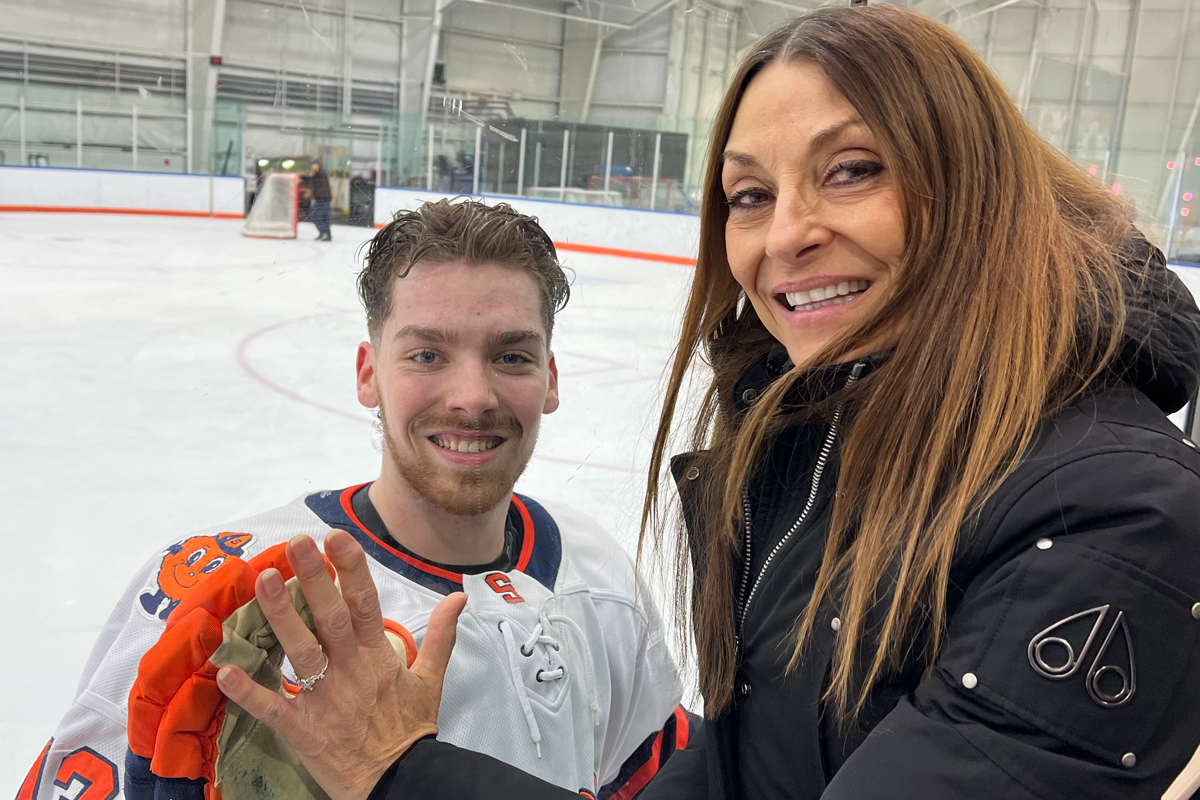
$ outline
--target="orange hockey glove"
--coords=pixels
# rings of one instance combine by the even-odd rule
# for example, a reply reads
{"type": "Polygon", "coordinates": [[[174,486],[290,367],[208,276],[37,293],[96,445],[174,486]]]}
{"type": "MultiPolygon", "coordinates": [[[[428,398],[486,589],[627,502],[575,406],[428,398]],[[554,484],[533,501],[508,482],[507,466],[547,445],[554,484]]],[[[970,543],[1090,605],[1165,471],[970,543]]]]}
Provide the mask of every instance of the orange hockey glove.
{"type": "MultiPolygon", "coordinates": [[[[248,562],[234,562],[204,581],[173,613],[161,638],[143,657],[130,697],[128,731],[130,750],[127,760],[125,796],[131,800],[198,800],[218,798],[222,789],[226,800],[235,800],[251,791],[261,797],[266,783],[274,787],[278,796],[320,798],[324,795],[272,731],[227,701],[214,682],[219,667],[231,662],[243,668],[255,681],[282,692],[279,667],[283,654],[253,595],[257,574],[272,566],[281,571],[300,616],[312,627],[311,615],[284,553],[284,545],[274,546],[248,562]]],[[[403,627],[386,621],[394,645],[412,663],[417,645],[403,627]]]]}
{"type": "Polygon", "coordinates": [[[217,739],[224,716],[225,697],[217,687],[215,677],[218,668],[207,660],[224,642],[223,622],[237,609],[254,599],[254,586],[259,573],[271,567],[279,570],[286,581],[294,575],[285,553],[285,543],[267,549],[250,560],[231,559],[222,570],[208,577],[172,612],[161,638],[140,660],[137,677],[129,696],[127,731],[130,752],[151,760],[150,769],[159,776],[213,781],[217,739]]]}

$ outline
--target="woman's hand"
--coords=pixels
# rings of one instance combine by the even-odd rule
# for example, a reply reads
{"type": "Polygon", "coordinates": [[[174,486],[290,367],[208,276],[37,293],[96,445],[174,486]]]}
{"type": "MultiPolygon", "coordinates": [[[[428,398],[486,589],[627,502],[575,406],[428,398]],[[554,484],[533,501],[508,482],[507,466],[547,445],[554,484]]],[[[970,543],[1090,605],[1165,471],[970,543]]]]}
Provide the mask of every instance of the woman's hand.
{"type": "Polygon", "coordinates": [[[299,678],[325,675],[291,700],[258,685],[237,667],[222,667],[217,676],[219,688],[232,700],[281,735],[332,800],[364,800],[387,769],[418,739],[437,732],[437,718],[445,671],[455,640],[457,619],[467,599],[463,593],[451,594],[433,610],[421,649],[411,668],[406,667],[386,638],[378,596],[362,549],[348,533],[334,530],[326,539],[326,554],[337,570],[342,592],[333,584],[314,540],[298,535],[288,544],[287,555],[314,616],[318,636],[312,634],[293,608],[278,570],[265,570],[256,581],[256,597],[299,678]]]}

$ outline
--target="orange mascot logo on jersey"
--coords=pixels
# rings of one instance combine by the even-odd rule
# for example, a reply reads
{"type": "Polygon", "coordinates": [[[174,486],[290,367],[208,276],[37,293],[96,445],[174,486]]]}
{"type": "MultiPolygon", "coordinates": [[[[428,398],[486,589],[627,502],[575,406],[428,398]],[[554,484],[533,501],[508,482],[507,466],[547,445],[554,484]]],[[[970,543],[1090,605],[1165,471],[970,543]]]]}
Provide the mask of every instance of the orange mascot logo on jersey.
{"type": "Polygon", "coordinates": [[[194,587],[198,585],[205,577],[217,571],[231,558],[240,558],[253,535],[245,533],[226,532],[213,536],[195,536],[169,547],[164,556],[158,572],[156,591],[142,593],[138,599],[146,612],[165,620],[194,587]]]}

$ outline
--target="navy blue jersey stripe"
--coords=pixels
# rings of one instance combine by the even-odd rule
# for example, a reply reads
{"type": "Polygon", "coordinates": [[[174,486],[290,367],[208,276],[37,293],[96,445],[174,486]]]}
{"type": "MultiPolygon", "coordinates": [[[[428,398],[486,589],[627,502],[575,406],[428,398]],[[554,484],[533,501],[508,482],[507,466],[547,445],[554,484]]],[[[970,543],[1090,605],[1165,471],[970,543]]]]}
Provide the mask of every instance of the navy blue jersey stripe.
{"type": "Polygon", "coordinates": [[[555,521],[539,503],[523,495],[516,495],[526,507],[534,526],[534,548],[528,563],[523,571],[553,592],[562,557],[562,545],[560,532],[555,521]]]}
{"type": "MultiPolygon", "coordinates": [[[[404,578],[444,595],[463,590],[461,583],[425,571],[408,563],[383,547],[347,514],[342,503],[342,496],[345,490],[317,492],[305,498],[305,504],[326,524],[333,528],[345,530],[354,536],[370,557],[404,578]]],[[[529,562],[523,571],[553,592],[562,557],[561,535],[556,523],[547,511],[535,501],[522,495],[517,495],[525,506],[533,523],[533,531],[525,531],[525,537],[532,535],[534,544],[529,562]]]]}

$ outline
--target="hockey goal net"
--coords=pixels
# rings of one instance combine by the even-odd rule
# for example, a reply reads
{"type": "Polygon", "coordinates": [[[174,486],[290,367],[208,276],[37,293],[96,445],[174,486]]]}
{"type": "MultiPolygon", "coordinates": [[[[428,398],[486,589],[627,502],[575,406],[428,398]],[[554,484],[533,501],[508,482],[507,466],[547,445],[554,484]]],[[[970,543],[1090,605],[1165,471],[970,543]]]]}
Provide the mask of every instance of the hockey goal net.
{"type": "Polygon", "coordinates": [[[300,176],[296,174],[280,173],[269,173],[265,177],[243,225],[242,234],[251,237],[276,238],[296,238],[299,213],[299,200],[300,176]]]}
{"type": "MultiPolygon", "coordinates": [[[[675,211],[683,205],[683,196],[679,189],[678,180],[660,177],[656,182],[652,177],[634,176],[613,176],[609,179],[609,193],[616,195],[620,201],[612,204],[634,209],[675,211]]],[[[589,178],[589,190],[603,189],[605,185],[604,175],[594,175],[589,178]]]]}
{"type": "Polygon", "coordinates": [[[623,205],[622,196],[616,192],[597,190],[589,190],[567,187],[528,187],[525,194],[530,198],[580,204],[611,206],[619,207],[623,205]]]}

